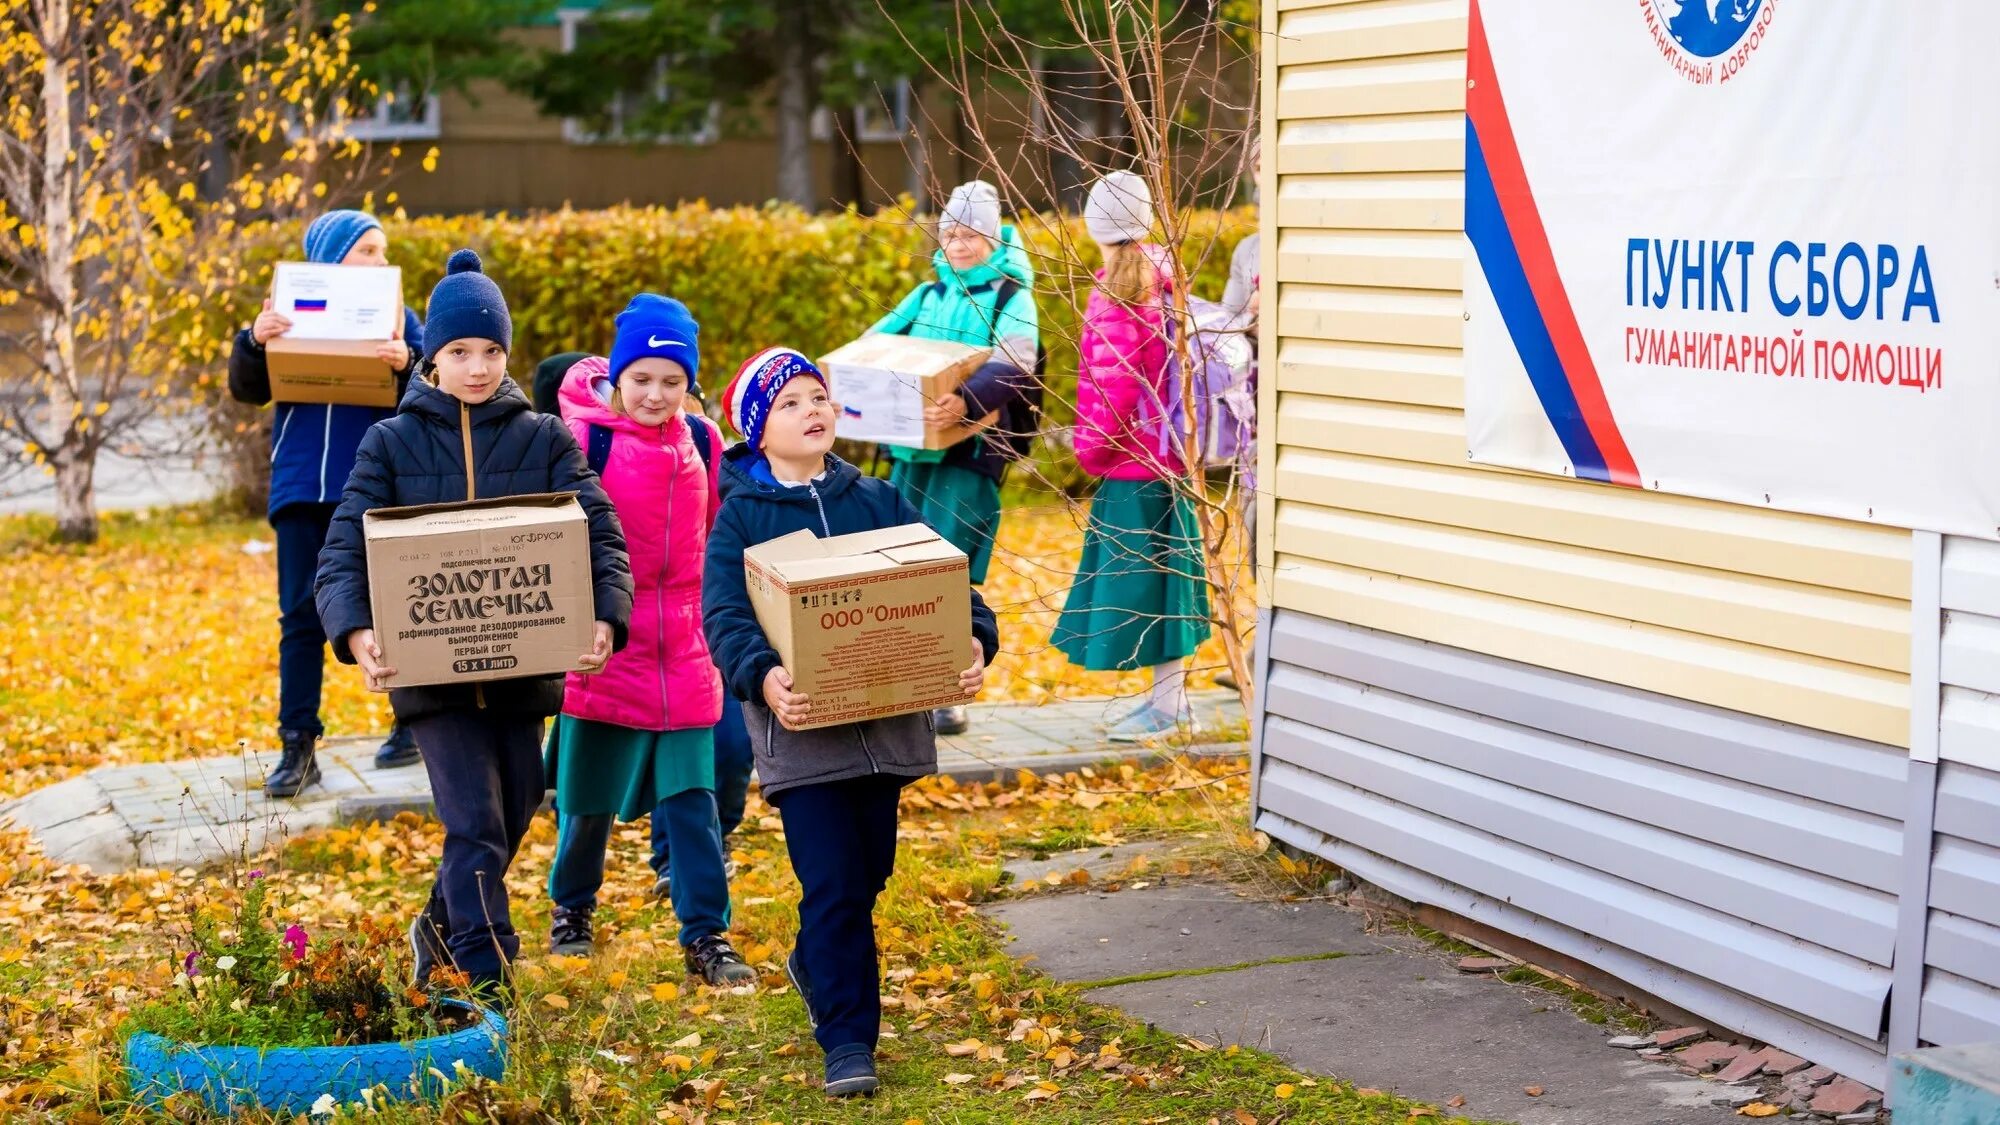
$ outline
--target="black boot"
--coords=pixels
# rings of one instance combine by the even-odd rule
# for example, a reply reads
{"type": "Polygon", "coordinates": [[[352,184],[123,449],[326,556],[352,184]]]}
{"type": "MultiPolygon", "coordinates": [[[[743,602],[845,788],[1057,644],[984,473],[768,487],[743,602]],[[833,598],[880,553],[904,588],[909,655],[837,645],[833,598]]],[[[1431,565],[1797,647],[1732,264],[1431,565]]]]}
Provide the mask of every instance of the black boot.
{"type": "Polygon", "coordinates": [[[433,973],[440,968],[456,968],[447,945],[448,931],[441,900],[435,893],[411,924],[408,934],[412,957],[412,973],[415,987],[421,989],[427,986],[433,973]]]}
{"type": "Polygon", "coordinates": [[[969,728],[969,711],[964,705],[933,709],[932,716],[935,733],[942,736],[953,736],[965,733],[969,728]]]}
{"type": "Polygon", "coordinates": [[[412,730],[399,722],[393,728],[389,737],[379,748],[374,759],[374,766],[378,769],[396,768],[417,763],[422,757],[412,730]]]}
{"type": "Polygon", "coordinates": [[[318,735],[307,731],[285,730],[280,732],[282,744],[281,758],[267,778],[263,787],[267,797],[275,799],[291,799],[306,788],[319,782],[321,777],[315,754],[318,735]]]}

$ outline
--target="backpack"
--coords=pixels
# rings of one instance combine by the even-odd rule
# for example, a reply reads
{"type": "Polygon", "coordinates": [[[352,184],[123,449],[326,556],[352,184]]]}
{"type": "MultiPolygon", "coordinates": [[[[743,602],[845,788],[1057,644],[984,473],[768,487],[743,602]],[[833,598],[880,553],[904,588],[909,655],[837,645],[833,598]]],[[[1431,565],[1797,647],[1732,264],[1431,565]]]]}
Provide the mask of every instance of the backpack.
{"type": "MultiPolygon", "coordinates": [[[[1256,400],[1250,386],[1253,355],[1244,333],[1230,328],[1231,316],[1226,306],[1191,296],[1188,301],[1190,331],[1189,354],[1196,368],[1192,381],[1201,468],[1236,465],[1250,448],[1256,400]]],[[[1166,321],[1169,347],[1164,393],[1142,402],[1142,412],[1150,416],[1141,423],[1153,430],[1156,454],[1165,457],[1178,450],[1187,422],[1187,407],[1178,348],[1174,347],[1175,325],[1169,309],[1166,321]]]]}
{"type": "MultiPolygon", "coordinates": [[[[586,451],[587,462],[592,472],[601,475],[607,465],[616,432],[600,423],[588,423],[588,447],[586,451]]],[[[690,434],[705,470],[712,477],[714,473],[714,461],[713,436],[705,419],[698,421],[691,415],[688,422],[690,434]]]]}
{"type": "MultiPolygon", "coordinates": [[[[1032,383],[1023,397],[1008,401],[996,427],[983,436],[1000,439],[1013,459],[1025,459],[1040,428],[1047,363],[1047,353],[1038,336],[1032,383]]],[[[1019,282],[1010,278],[988,283],[984,288],[995,293],[995,300],[988,312],[989,341],[998,344],[998,317],[1022,288],[1019,282]]],[[[930,298],[941,299],[949,292],[945,281],[933,281],[925,287],[930,298]]],[[[893,334],[909,335],[914,327],[913,319],[893,334]]],[[[968,297],[979,290],[968,290],[968,297]]]]}

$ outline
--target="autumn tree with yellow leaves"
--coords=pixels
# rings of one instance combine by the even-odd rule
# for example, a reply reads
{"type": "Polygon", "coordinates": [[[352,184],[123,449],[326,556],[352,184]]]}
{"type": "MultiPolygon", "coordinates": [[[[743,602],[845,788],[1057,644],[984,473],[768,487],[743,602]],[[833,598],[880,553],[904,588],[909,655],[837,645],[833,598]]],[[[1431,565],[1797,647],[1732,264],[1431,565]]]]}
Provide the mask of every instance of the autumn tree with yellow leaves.
{"type": "Polygon", "coordinates": [[[364,163],[361,145],[341,135],[349,96],[372,99],[349,58],[350,16],[316,13],[313,3],[258,0],[0,0],[0,357],[0,371],[26,373],[0,383],[0,460],[53,475],[59,539],[94,542],[98,528],[93,482],[97,454],[148,416],[191,401],[189,371],[218,364],[226,341],[193,338],[199,306],[237,283],[232,248],[245,222],[282,217],[354,189],[364,163]]]}

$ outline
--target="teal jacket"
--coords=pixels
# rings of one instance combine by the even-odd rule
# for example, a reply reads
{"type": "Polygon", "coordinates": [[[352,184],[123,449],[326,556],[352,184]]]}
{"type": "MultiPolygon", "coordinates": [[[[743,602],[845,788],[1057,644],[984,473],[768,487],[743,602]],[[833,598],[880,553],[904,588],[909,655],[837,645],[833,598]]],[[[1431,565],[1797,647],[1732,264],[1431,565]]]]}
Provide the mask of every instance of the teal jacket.
{"type": "Polygon", "coordinates": [[[1008,436],[996,442],[977,437],[945,451],[891,449],[898,459],[957,462],[998,480],[1010,450],[1021,455],[1032,435],[1041,392],[1036,366],[1039,349],[1039,319],[1033,292],[1034,270],[1013,225],[1002,227],[1002,242],[988,261],[963,272],[951,266],[941,249],[933,254],[934,281],[920,284],[869,330],[869,334],[888,332],[994,348],[993,358],[958,389],[971,419],[1001,410],[1000,430],[1008,436]],[[996,307],[1004,287],[1008,290],[1004,307],[996,307]]]}

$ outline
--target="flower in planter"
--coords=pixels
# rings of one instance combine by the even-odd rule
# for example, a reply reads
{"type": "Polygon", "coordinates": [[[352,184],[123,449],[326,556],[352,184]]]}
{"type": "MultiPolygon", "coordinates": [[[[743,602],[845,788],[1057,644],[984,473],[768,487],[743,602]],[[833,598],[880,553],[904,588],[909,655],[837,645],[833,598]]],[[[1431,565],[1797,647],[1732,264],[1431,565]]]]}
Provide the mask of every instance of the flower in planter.
{"type": "Polygon", "coordinates": [[[293,961],[301,961],[305,960],[308,943],[308,934],[302,927],[296,924],[292,924],[284,931],[283,940],[290,948],[293,961]]]}
{"type": "Polygon", "coordinates": [[[188,977],[198,976],[199,971],[197,966],[198,956],[198,951],[189,951],[184,958],[183,965],[184,974],[188,977]]]}

